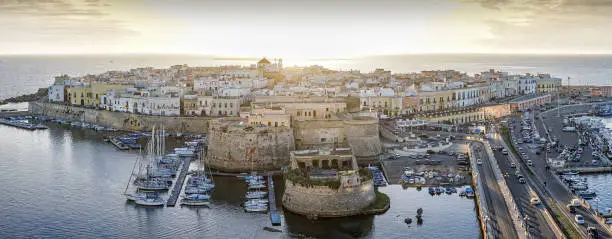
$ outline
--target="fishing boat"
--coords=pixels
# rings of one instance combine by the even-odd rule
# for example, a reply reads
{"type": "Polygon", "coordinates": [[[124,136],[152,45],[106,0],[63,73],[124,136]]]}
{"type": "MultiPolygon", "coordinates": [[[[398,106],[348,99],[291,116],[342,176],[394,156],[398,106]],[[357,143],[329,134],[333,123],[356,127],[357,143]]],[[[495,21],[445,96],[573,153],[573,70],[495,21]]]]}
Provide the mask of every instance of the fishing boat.
{"type": "Polygon", "coordinates": [[[435,189],[431,187],[430,188],[429,186],[428,191],[430,195],[434,195],[435,193],[435,189]]]}
{"type": "Polygon", "coordinates": [[[436,187],[435,189],[435,193],[438,195],[440,195],[443,191],[443,189],[439,187],[436,187]]]}

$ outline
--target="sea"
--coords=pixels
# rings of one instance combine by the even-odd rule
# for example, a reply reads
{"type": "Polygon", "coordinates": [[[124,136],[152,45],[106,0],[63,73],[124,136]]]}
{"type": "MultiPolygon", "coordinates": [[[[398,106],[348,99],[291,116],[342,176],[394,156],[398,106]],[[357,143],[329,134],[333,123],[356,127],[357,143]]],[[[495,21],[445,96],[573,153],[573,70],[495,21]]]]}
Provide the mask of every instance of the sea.
{"type": "MultiPolygon", "coordinates": [[[[426,187],[421,190],[394,185],[378,188],[391,197],[391,207],[384,215],[362,216],[334,219],[309,220],[305,217],[281,210],[282,226],[276,228],[283,232],[270,232],[262,229],[267,226],[272,227],[268,214],[245,213],[241,206],[246,190],[246,183],[235,177],[214,177],[216,186],[212,193],[212,203],[210,208],[179,207],[152,208],[138,206],[126,201],[123,194],[139,152],[121,151],[103,140],[103,135],[96,131],[49,123],[47,130],[31,131],[0,125],[0,217],[0,238],[246,238],[471,238],[481,238],[474,200],[460,197],[456,194],[429,195],[426,187]],[[415,216],[418,208],[423,208],[423,224],[417,224],[415,216]],[[410,217],[415,221],[410,225],[404,224],[404,219],[410,217]]],[[[278,198],[282,195],[283,183],[281,178],[275,178],[278,198]]],[[[191,168],[197,168],[197,162],[192,162],[191,168]]]]}
{"type": "MultiPolygon", "coordinates": [[[[568,76],[570,85],[612,85],[612,55],[505,55],[483,54],[428,54],[426,55],[396,55],[329,59],[283,59],[284,66],[320,65],[335,70],[359,70],[364,73],[371,72],[378,68],[390,70],[395,73],[418,72],[422,70],[456,70],[472,74],[479,73],[493,68],[514,74],[529,73],[547,73],[563,79],[563,84],[568,84],[568,76]]],[[[0,55],[0,100],[16,96],[35,92],[38,88],[45,87],[53,83],[53,76],[65,74],[76,76],[100,73],[110,70],[127,70],[138,67],[147,67],[166,68],[173,65],[186,64],[190,66],[249,65],[254,64],[260,59],[256,58],[228,58],[200,55],[47,55],[41,56],[33,55],[7,56],[0,55]]]]}
{"type": "MultiPolygon", "coordinates": [[[[216,186],[210,208],[173,207],[169,208],[144,208],[126,202],[122,194],[127,184],[133,163],[137,158],[137,152],[120,151],[104,141],[101,134],[90,130],[51,125],[48,130],[31,131],[0,125],[0,219],[0,238],[280,238],[480,238],[475,202],[455,195],[430,196],[425,189],[403,188],[397,184],[379,188],[391,197],[391,209],[382,215],[311,221],[302,216],[282,211],[282,232],[268,232],[262,228],[270,225],[268,214],[246,214],[240,206],[246,187],[239,179],[228,177],[215,177],[216,186]],[[418,208],[424,208],[424,224],[404,224],[405,217],[414,217],[418,208]]],[[[421,70],[442,70],[453,69],[473,74],[493,68],[512,73],[547,73],[564,79],[571,78],[571,84],[612,85],[612,56],[602,55],[570,56],[518,55],[405,55],[334,59],[284,60],[285,66],[318,64],[336,70],[355,69],[366,73],[381,68],[399,72],[417,72],[421,70]]],[[[209,66],[230,64],[249,65],[257,62],[258,58],[228,58],[187,55],[100,55],[48,56],[0,56],[0,100],[33,92],[52,83],[54,76],[66,74],[75,76],[150,66],[160,68],[181,64],[192,66],[209,66]]],[[[610,192],[610,175],[596,175],[588,180],[601,192],[610,192]]],[[[601,207],[612,201],[612,195],[601,193],[601,207]]],[[[10,104],[0,108],[27,108],[27,104],[10,104]]],[[[278,179],[279,191],[282,195],[282,180],[278,179]]]]}

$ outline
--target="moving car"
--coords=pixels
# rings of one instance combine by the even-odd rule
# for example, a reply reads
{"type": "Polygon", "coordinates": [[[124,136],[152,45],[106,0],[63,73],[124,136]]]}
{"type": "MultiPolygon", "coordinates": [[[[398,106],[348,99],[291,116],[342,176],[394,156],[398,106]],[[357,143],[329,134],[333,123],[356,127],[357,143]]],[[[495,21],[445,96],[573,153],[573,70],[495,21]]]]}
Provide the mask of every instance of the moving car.
{"type": "Polygon", "coordinates": [[[512,167],[510,168],[516,168],[516,166],[514,162],[511,162],[510,166],[512,167]]]}
{"type": "Polygon", "coordinates": [[[519,179],[519,183],[524,184],[526,183],[526,180],[521,176],[519,179]]]}
{"type": "Polygon", "coordinates": [[[577,224],[582,224],[580,225],[584,224],[584,217],[582,215],[578,214],[577,214],[574,219],[575,219],[575,220],[577,224]]]}
{"type": "Polygon", "coordinates": [[[529,166],[533,166],[533,164],[531,160],[527,160],[527,165],[529,166]]]}
{"type": "Polygon", "coordinates": [[[542,203],[541,202],[537,197],[534,197],[530,199],[530,203],[533,205],[537,205],[542,203]]]}
{"type": "Polygon", "coordinates": [[[477,164],[480,165],[483,163],[481,159],[477,159],[477,164]]]}

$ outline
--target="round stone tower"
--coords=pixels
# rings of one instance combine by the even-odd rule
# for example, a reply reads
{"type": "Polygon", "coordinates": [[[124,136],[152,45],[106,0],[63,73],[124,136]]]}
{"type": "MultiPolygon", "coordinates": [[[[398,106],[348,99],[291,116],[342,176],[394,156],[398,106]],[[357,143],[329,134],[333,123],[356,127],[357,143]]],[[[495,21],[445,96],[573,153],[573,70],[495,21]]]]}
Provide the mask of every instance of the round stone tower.
{"type": "Polygon", "coordinates": [[[290,152],[294,149],[294,140],[292,130],[288,127],[248,126],[239,119],[218,119],[210,122],[209,131],[207,138],[207,148],[206,163],[211,167],[222,171],[231,172],[240,172],[274,170],[279,169],[289,163],[290,152]]]}

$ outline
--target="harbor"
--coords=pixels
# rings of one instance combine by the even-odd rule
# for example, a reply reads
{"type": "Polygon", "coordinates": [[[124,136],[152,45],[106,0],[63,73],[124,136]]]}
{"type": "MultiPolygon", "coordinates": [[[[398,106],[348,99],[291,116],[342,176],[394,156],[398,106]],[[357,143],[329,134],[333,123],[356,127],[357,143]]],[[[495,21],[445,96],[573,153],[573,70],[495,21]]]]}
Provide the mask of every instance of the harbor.
{"type": "MultiPolygon", "coordinates": [[[[388,212],[382,215],[353,217],[344,219],[310,221],[304,217],[287,212],[277,205],[281,226],[272,226],[283,232],[270,232],[262,229],[273,222],[270,213],[245,213],[241,205],[248,190],[243,179],[234,175],[214,175],[215,189],[211,191],[210,207],[141,207],[125,201],[125,197],[119,193],[124,190],[126,181],[137,158],[138,150],[123,151],[104,141],[106,133],[78,127],[67,127],[49,122],[47,131],[25,131],[7,126],[0,126],[0,145],[24,152],[15,156],[9,156],[9,150],[0,150],[0,157],[8,159],[0,163],[0,168],[9,163],[16,167],[15,171],[7,172],[0,177],[17,179],[17,186],[8,188],[6,192],[24,202],[21,206],[5,200],[5,214],[10,217],[2,225],[14,228],[12,234],[35,237],[40,233],[29,226],[50,228],[46,235],[53,237],[67,237],[66,231],[76,237],[123,237],[136,238],[176,236],[193,237],[197,236],[243,238],[314,237],[389,237],[399,234],[418,233],[427,237],[449,237],[478,238],[478,226],[473,201],[454,197],[431,197],[426,190],[419,191],[414,188],[403,189],[400,185],[391,185],[378,189],[390,195],[391,200],[398,202],[410,200],[410,204],[393,203],[388,212]],[[425,210],[423,225],[407,225],[402,221],[405,217],[414,215],[419,206],[425,210]],[[151,222],[138,228],[125,225],[137,225],[145,216],[151,222]],[[33,191],[23,189],[38,187],[37,192],[41,197],[35,199],[29,196],[33,191]],[[92,217],[105,221],[99,224],[87,224],[92,217]],[[50,223],[42,218],[53,218],[64,223],[50,223]],[[437,227],[438,222],[447,226],[443,229],[437,227]],[[67,188],[81,188],[78,193],[67,188]],[[58,198],[71,198],[69,203],[58,198]],[[76,157],[70,155],[86,155],[89,157],[76,157]],[[39,205],[35,209],[26,205],[39,205]],[[109,207],[100,205],[126,205],[109,207]],[[18,135],[8,138],[1,135],[18,135]],[[23,226],[27,219],[29,227],[23,226]],[[19,131],[27,134],[14,134],[19,131]],[[51,212],[47,208],[55,208],[51,212]]],[[[277,199],[284,189],[283,182],[277,178],[272,181],[277,199]]],[[[200,167],[197,159],[190,164],[189,171],[196,172],[200,167]]],[[[173,191],[160,195],[169,196],[173,191]]],[[[177,144],[171,147],[181,147],[177,144]]],[[[270,197],[269,189],[266,194],[270,197]]]]}

